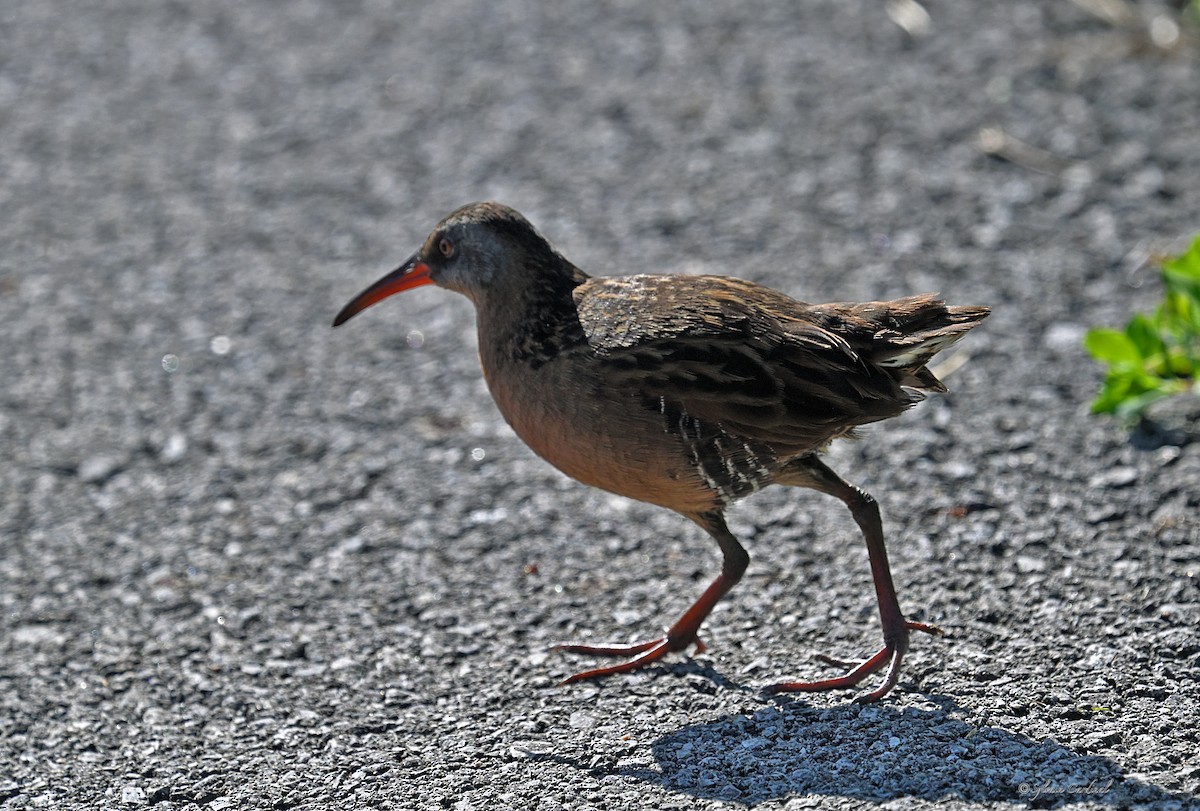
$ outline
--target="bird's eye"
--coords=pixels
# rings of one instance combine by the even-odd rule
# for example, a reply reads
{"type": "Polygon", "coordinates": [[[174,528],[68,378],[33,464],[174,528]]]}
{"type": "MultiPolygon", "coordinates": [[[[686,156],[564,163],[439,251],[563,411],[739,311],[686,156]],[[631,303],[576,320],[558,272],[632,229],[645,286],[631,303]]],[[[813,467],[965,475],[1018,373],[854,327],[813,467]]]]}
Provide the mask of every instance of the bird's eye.
{"type": "Polygon", "coordinates": [[[438,244],[439,251],[445,258],[449,258],[453,256],[455,252],[455,246],[448,238],[441,238],[438,244]]]}

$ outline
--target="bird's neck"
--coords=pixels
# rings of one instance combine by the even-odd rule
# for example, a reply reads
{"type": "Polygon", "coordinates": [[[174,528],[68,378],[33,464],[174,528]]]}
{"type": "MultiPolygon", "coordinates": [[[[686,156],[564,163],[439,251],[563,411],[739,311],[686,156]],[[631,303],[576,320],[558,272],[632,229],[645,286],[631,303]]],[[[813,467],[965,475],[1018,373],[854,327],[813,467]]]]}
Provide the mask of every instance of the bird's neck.
{"type": "Polygon", "coordinates": [[[573,294],[575,288],[587,280],[588,276],[565,260],[530,276],[532,280],[517,289],[507,291],[502,300],[477,306],[477,321],[481,356],[495,364],[541,366],[564,351],[585,342],[586,337],[580,324],[573,294]]]}

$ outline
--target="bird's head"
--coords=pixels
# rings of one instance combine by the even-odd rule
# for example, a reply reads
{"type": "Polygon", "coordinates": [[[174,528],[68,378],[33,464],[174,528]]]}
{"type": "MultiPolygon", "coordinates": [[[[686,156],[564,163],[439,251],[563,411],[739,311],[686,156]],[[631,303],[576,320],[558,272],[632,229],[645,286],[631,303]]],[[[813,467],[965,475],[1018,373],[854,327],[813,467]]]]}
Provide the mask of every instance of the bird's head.
{"type": "Polygon", "coordinates": [[[335,318],[334,326],[338,326],[368,307],[394,294],[427,284],[433,284],[462,293],[478,305],[483,299],[519,295],[522,288],[560,267],[572,268],[521,214],[509,207],[493,202],[482,202],[463,206],[446,217],[431,232],[420,249],[398,268],[385,276],[350,301],[335,318]]]}

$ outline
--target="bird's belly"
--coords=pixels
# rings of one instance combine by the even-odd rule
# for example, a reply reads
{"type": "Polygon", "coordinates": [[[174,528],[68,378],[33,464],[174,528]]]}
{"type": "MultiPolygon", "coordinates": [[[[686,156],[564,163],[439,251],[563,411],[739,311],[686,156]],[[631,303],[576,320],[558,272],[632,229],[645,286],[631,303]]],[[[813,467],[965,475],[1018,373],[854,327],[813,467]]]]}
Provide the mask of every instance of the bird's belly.
{"type": "Polygon", "coordinates": [[[550,366],[523,374],[485,374],[489,388],[501,412],[516,434],[537,454],[570,477],[590,486],[685,513],[703,513],[719,506],[720,496],[704,483],[681,440],[663,429],[661,415],[635,399],[607,396],[569,381],[570,375],[550,366]]]}

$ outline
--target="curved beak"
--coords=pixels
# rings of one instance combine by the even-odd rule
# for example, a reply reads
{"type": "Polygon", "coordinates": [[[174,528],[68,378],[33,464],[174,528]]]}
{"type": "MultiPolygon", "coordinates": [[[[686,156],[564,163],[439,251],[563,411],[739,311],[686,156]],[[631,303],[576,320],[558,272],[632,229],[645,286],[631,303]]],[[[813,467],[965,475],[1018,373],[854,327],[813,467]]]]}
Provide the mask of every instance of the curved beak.
{"type": "Polygon", "coordinates": [[[358,295],[342,308],[333,321],[333,326],[337,327],[358,313],[372,305],[396,293],[420,286],[432,283],[429,266],[414,255],[402,265],[376,282],[358,295]]]}

